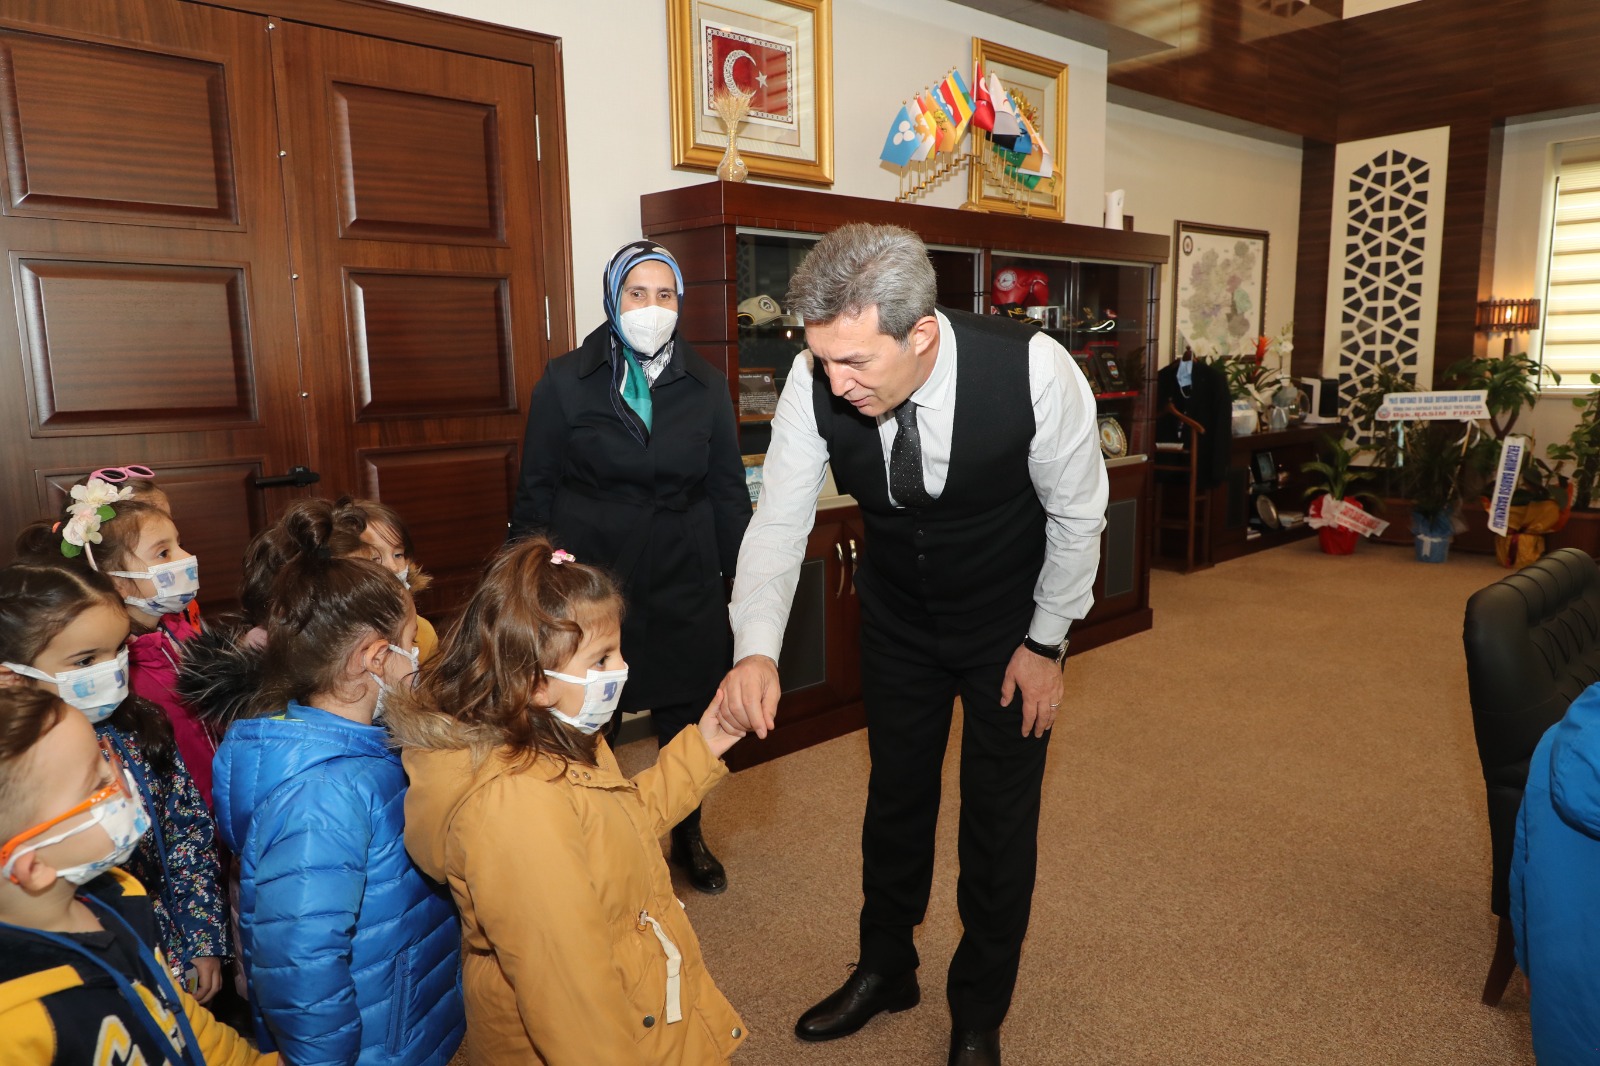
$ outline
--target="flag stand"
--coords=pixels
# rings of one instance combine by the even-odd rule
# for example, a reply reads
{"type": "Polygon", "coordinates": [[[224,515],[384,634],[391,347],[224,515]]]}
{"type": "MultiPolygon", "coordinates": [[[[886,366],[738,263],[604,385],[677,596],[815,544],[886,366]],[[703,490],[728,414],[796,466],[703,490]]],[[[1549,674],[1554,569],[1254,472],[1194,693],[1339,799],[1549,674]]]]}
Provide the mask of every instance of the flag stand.
{"type": "Polygon", "coordinates": [[[926,161],[911,164],[900,172],[900,190],[895,202],[917,201],[955,174],[969,172],[975,167],[982,170],[985,180],[999,188],[1004,196],[1016,206],[1024,217],[1030,217],[1032,204],[1025,186],[1012,171],[1001,162],[992,150],[988,136],[981,129],[973,128],[965,154],[943,153],[940,161],[931,165],[926,161]],[[917,176],[907,186],[908,169],[917,176]]]}

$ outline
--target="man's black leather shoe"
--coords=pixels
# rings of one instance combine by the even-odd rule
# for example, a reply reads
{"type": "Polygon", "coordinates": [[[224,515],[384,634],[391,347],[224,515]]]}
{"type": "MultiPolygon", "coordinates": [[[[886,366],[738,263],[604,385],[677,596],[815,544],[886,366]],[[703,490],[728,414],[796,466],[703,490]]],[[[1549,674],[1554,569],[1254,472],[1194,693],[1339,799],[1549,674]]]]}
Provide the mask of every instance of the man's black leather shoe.
{"type": "Polygon", "coordinates": [[[796,1037],[809,1041],[825,1041],[850,1035],[861,1029],[872,1017],[881,1012],[900,1012],[916,1006],[920,1001],[920,991],[914,971],[889,976],[856,969],[841,988],[803,1014],[795,1026],[796,1037]]]}
{"type": "Polygon", "coordinates": [[[952,1031],[951,1047],[948,1062],[949,1066],[1001,1066],[999,1030],[968,1030],[956,1029],[952,1031]]]}
{"type": "Polygon", "coordinates": [[[684,869],[693,887],[704,894],[721,894],[728,886],[725,870],[722,864],[710,851],[703,837],[698,819],[691,823],[686,821],[673,829],[670,861],[684,869]]]}

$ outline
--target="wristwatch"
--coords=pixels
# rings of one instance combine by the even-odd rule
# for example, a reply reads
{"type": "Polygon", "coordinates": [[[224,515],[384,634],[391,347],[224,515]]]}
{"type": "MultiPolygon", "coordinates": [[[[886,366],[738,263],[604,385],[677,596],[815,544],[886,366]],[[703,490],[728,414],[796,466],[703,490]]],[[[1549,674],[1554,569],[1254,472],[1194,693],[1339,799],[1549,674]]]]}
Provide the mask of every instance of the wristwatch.
{"type": "Polygon", "coordinates": [[[1041,643],[1034,640],[1029,636],[1025,636],[1021,645],[1032,653],[1051,660],[1059,667],[1066,657],[1070,641],[1065,639],[1058,645],[1050,645],[1041,643]]]}

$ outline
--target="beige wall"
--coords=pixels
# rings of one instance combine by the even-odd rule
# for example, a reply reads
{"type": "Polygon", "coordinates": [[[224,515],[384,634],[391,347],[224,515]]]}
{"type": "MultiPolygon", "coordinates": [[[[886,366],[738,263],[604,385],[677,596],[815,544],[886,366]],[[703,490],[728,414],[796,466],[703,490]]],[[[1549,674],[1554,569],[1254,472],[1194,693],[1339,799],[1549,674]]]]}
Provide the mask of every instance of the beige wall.
{"type": "Polygon", "coordinates": [[[1343,13],[1345,18],[1351,18],[1374,12],[1381,11],[1411,3],[1417,2],[1417,0],[1344,0],[1343,13]]]}
{"type": "MultiPolygon", "coordinates": [[[[1493,295],[1500,298],[1542,297],[1541,282],[1542,234],[1548,226],[1552,145],[1564,141],[1600,137],[1600,113],[1509,125],[1505,129],[1497,229],[1493,295]]],[[[1533,434],[1540,454],[1550,444],[1565,440],[1575,422],[1576,412],[1571,402],[1575,392],[1594,388],[1586,380],[1568,383],[1575,388],[1550,391],[1518,422],[1517,430],[1533,434]]],[[[1523,347],[1537,355],[1539,334],[1529,334],[1523,347]]],[[[1499,353],[1500,338],[1491,340],[1491,352],[1499,353]]]]}
{"type": "MultiPolygon", "coordinates": [[[[563,41],[573,236],[574,295],[579,335],[598,325],[601,317],[600,270],[614,249],[639,236],[639,196],[644,193],[712,180],[712,174],[672,170],[665,0],[403,0],[416,6],[555,35],[563,41]]],[[[903,101],[955,66],[970,68],[973,35],[1069,63],[1068,145],[1055,159],[1066,166],[1068,221],[1099,225],[1102,217],[1106,98],[1106,52],[943,0],[834,0],[834,57],[835,193],[892,200],[899,190],[898,173],[879,163],[878,154],[891,121],[903,101]]],[[[922,202],[956,208],[964,198],[965,182],[953,178],[922,202]]]]}
{"type": "MultiPolygon", "coordinates": [[[[1125,209],[1141,232],[1171,234],[1176,220],[1263,230],[1270,233],[1264,326],[1269,337],[1291,320],[1293,311],[1302,151],[1113,104],[1107,106],[1105,186],[1126,189],[1125,209]]],[[[1163,365],[1172,358],[1172,282],[1169,270],[1163,281],[1159,360],[1163,365]]]]}

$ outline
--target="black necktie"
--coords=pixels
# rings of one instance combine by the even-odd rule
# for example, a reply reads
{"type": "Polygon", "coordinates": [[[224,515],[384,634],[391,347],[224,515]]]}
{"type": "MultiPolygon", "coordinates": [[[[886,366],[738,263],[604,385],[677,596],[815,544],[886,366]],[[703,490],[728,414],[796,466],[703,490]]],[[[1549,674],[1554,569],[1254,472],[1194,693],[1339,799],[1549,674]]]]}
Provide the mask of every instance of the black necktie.
{"type": "Polygon", "coordinates": [[[890,492],[899,506],[917,508],[929,506],[933,501],[926,488],[923,473],[920,433],[917,423],[917,405],[908,399],[894,411],[898,429],[892,444],[890,459],[890,492]]]}

